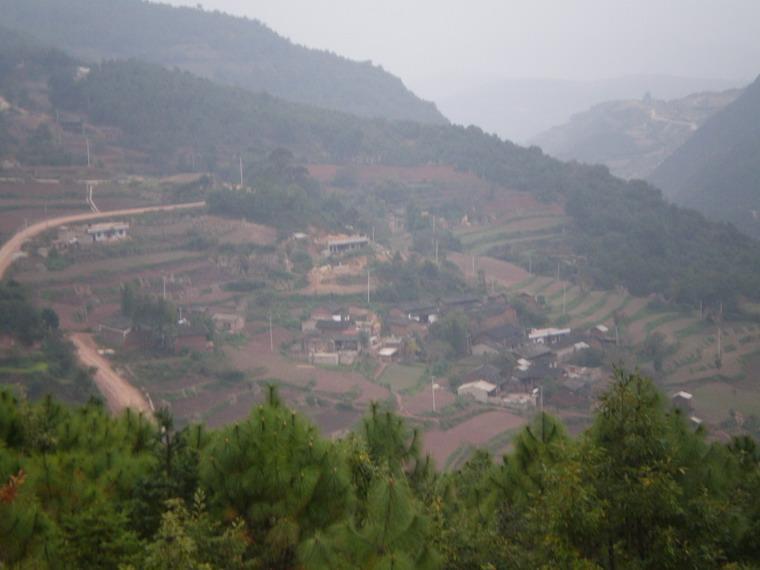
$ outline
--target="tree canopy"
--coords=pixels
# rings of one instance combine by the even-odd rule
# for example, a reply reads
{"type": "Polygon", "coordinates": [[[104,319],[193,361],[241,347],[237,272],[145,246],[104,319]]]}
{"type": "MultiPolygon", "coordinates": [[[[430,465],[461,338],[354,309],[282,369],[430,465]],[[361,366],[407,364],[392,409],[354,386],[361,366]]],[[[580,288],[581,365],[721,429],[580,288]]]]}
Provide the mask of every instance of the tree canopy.
{"type": "Polygon", "coordinates": [[[479,451],[458,472],[436,472],[420,451],[422,435],[392,413],[373,405],[358,431],[334,442],[321,437],[314,426],[283,403],[273,387],[245,421],[213,432],[195,424],[176,431],[169,413],[161,409],[153,419],[128,411],[113,419],[97,402],[70,409],[47,397],[35,404],[0,390],[0,563],[13,567],[60,568],[307,568],[312,569],[431,568],[478,570],[484,568],[754,568],[760,554],[760,508],[754,499],[760,491],[760,446],[746,435],[725,444],[709,441],[703,429],[690,428],[680,412],[668,407],[649,379],[620,371],[601,397],[592,428],[572,439],[558,420],[541,412],[514,440],[513,451],[499,460],[479,451]]]}

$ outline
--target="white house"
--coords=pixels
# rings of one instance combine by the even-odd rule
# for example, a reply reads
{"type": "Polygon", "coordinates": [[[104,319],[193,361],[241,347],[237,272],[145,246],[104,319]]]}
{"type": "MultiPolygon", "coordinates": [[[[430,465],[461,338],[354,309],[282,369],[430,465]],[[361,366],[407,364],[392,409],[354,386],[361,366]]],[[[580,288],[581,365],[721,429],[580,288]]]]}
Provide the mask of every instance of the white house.
{"type": "Polygon", "coordinates": [[[490,397],[496,392],[497,386],[489,382],[482,380],[477,381],[464,384],[458,387],[457,392],[458,396],[463,396],[467,395],[472,396],[475,400],[486,403],[490,397]]]}
{"type": "Polygon", "coordinates": [[[570,328],[561,329],[555,328],[546,328],[542,329],[531,329],[528,336],[530,341],[542,344],[553,344],[559,341],[563,337],[572,333],[570,328]]]}
{"type": "Polygon", "coordinates": [[[122,222],[115,222],[111,223],[105,223],[89,225],[87,229],[87,234],[91,237],[93,242],[107,242],[123,240],[127,237],[127,231],[129,228],[129,224],[122,222]]]}

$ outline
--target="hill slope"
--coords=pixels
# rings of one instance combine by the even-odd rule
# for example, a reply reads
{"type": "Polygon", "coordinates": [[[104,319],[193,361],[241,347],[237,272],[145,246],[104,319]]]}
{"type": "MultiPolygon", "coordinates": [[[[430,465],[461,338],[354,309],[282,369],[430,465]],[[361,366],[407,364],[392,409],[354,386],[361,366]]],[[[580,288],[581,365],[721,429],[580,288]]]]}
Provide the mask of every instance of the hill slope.
{"type": "Polygon", "coordinates": [[[422,101],[406,88],[400,79],[368,62],[355,62],[328,52],[309,49],[292,43],[257,21],[196,9],[180,8],[134,0],[0,0],[3,25],[32,34],[41,40],[65,49],[77,56],[92,61],[117,58],[135,58],[184,69],[216,81],[245,88],[252,91],[265,91],[288,100],[365,116],[412,120],[427,123],[446,123],[445,119],[432,103],[422,101]]]}
{"type": "Polygon", "coordinates": [[[750,235],[760,238],[760,224],[757,213],[760,208],[760,78],[757,79],[737,100],[715,115],[680,148],[654,172],[650,178],[652,182],[661,187],[667,196],[677,203],[698,209],[712,218],[731,222],[750,235]]]}
{"type": "Polygon", "coordinates": [[[646,177],[674,151],[686,141],[708,118],[738,97],[738,89],[717,93],[700,93],[669,101],[653,99],[648,97],[642,99],[612,101],[596,105],[585,112],[574,115],[568,123],[553,128],[531,140],[546,152],[561,159],[603,164],[609,167],[614,174],[629,179],[646,177]]]}
{"type": "MultiPolygon", "coordinates": [[[[67,151],[66,138],[59,139],[54,110],[81,118],[86,133],[108,130],[110,143],[152,157],[154,167],[173,172],[192,162],[224,179],[237,180],[238,155],[248,161],[285,146],[303,162],[349,164],[423,165],[445,164],[474,173],[493,184],[493,192],[505,189],[525,191],[564,207],[571,220],[564,240],[573,254],[566,260],[587,278],[606,288],[621,284],[636,294],[658,293],[685,303],[724,302],[728,308],[739,294],[758,299],[760,288],[760,252],[756,243],[728,225],[711,223],[695,212],[668,205],[657,190],[643,182],[626,182],[611,175],[605,168],[564,163],[543,154],[538,148],[523,148],[484,133],[479,129],[370,119],[286,102],[272,97],[216,84],[181,71],[170,71],[151,63],[110,61],[93,67],[84,77],[73,63],[63,67],[48,62],[51,110],[37,118],[34,134],[38,139],[49,129],[46,139],[52,147],[23,144],[15,146],[16,158],[24,163],[30,150],[67,151]],[[64,140],[63,148],[55,147],[56,140],[64,140]]],[[[29,114],[21,97],[9,117],[13,128],[29,114]]],[[[12,76],[31,66],[29,57],[23,66],[14,66],[12,76]]],[[[18,140],[35,138],[16,130],[18,140]]],[[[35,102],[44,97],[42,91],[33,93],[35,102]]],[[[38,56],[46,63],[47,51],[38,56]]],[[[84,139],[79,130],[72,137],[84,139]]],[[[38,78],[31,85],[38,86],[43,82],[38,78]]]]}

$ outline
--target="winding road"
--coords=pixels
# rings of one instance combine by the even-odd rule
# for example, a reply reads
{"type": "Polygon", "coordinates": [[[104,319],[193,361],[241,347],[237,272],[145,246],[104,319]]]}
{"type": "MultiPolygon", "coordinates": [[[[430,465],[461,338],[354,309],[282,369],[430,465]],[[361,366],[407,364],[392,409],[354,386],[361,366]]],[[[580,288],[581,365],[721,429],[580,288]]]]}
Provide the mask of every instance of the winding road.
{"type": "MultiPolygon", "coordinates": [[[[146,413],[152,412],[150,404],[143,394],[115,371],[109,362],[101,356],[91,335],[76,333],[70,337],[76,348],[79,360],[84,366],[96,368],[94,379],[96,385],[106,400],[109,409],[114,413],[118,413],[127,408],[146,413]]],[[[45,231],[62,225],[161,212],[195,209],[205,207],[205,202],[195,202],[191,203],[146,207],[70,215],[46,220],[34,224],[17,233],[0,248],[0,280],[6,272],[21,251],[23,244],[45,231]]]]}

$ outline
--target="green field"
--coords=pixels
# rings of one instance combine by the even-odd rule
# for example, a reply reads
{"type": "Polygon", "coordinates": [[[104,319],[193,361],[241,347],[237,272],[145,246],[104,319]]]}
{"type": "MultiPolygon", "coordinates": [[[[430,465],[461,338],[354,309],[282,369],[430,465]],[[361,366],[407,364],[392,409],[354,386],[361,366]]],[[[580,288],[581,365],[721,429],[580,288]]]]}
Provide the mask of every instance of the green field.
{"type": "Polygon", "coordinates": [[[397,391],[409,390],[417,386],[421,380],[424,373],[424,367],[420,365],[408,366],[410,365],[392,364],[385,369],[380,377],[379,382],[390,387],[393,391],[397,391]]]}

